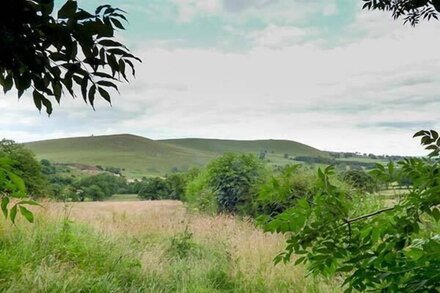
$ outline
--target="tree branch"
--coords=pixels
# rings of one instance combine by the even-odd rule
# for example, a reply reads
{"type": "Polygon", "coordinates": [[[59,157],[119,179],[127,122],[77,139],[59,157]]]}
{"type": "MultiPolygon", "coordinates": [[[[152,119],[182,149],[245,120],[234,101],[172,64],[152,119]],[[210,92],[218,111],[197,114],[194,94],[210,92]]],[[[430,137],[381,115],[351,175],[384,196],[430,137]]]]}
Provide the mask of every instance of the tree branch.
{"type": "Polygon", "coordinates": [[[390,211],[395,209],[395,207],[391,207],[391,208],[382,209],[372,213],[364,215],[351,219],[346,220],[344,225],[348,224],[348,225],[354,222],[355,222],[372,217],[380,214],[386,212],[390,211]]]}

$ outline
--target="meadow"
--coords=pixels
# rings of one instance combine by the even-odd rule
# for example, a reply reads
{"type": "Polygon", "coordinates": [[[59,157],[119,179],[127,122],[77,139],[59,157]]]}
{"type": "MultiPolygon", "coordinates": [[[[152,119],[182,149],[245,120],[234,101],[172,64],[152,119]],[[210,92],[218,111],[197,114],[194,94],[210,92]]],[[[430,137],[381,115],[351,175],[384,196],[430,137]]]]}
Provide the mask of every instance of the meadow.
{"type": "Polygon", "coordinates": [[[229,215],[208,215],[189,212],[180,201],[115,201],[111,202],[56,203],[47,202],[35,210],[35,224],[30,224],[20,218],[15,226],[1,219],[0,226],[0,291],[5,292],[285,292],[339,292],[340,284],[337,279],[329,280],[306,277],[304,268],[293,263],[274,265],[273,258],[285,246],[285,238],[281,235],[263,233],[250,220],[242,219],[229,215]]]}

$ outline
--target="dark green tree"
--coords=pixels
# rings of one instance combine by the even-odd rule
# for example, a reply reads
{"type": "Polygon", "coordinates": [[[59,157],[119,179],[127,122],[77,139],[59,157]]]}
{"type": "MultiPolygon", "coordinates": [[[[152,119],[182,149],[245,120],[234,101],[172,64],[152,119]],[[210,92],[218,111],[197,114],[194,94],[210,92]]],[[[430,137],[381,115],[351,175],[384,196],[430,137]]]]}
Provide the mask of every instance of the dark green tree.
{"type": "Polygon", "coordinates": [[[168,199],[170,198],[171,190],[170,186],[166,180],[159,177],[154,177],[156,178],[149,178],[145,180],[142,181],[142,185],[138,194],[140,198],[149,200],[168,199]]]}
{"type": "MultiPolygon", "coordinates": [[[[238,212],[243,210],[250,209],[253,202],[256,197],[256,184],[260,181],[263,170],[263,165],[254,155],[238,154],[229,153],[211,162],[207,168],[208,175],[208,183],[215,195],[217,200],[219,211],[231,213],[238,212]]],[[[252,211],[245,211],[249,213],[252,211]]]]}
{"type": "Polygon", "coordinates": [[[131,67],[131,74],[135,74],[133,60],[141,60],[131,54],[127,48],[116,40],[115,33],[117,29],[124,30],[125,11],[106,5],[101,5],[92,13],[78,7],[77,1],[68,0],[58,11],[54,11],[54,0],[3,0],[0,9],[0,84],[6,94],[15,87],[19,98],[27,91],[32,91],[33,99],[36,107],[41,110],[43,106],[48,114],[52,113],[54,100],[59,103],[64,93],[69,93],[72,97],[76,97],[75,90],[79,89],[85,102],[94,107],[95,96],[100,96],[110,103],[112,97],[108,91],[111,87],[118,92],[117,82],[127,80],[127,68],[131,67]]]}
{"type": "Polygon", "coordinates": [[[23,180],[24,180],[27,194],[32,196],[37,197],[45,196],[47,191],[47,180],[43,175],[41,166],[39,162],[36,158],[32,151],[26,148],[22,144],[18,144],[11,140],[7,140],[3,139],[0,143],[0,153],[3,153],[10,158],[12,162],[12,166],[14,169],[16,174],[23,180]]]}
{"type": "Polygon", "coordinates": [[[14,224],[18,212],[22,214],[29,222],[33,222],[33,214],[24,206],[29,205],[37,205],[36,202],[26,199],[26,188],[25,183],[19,175],[17,175],[17,171],[14,167],[15,163],[8,154],[4,152],[0,152],[0,204],[3,215],[8,219],[9,218],[14,224]]]}
{"type": "Polygon", "coordinates": [[[353,169],[343,173],[342,178],[343,181],[349,184],[355,188],[361,191],[369,192],[371,193],[377,191],[378,187],[378,183],[377,182],[373,177],[363,170],[359,170],[353,169]]]}

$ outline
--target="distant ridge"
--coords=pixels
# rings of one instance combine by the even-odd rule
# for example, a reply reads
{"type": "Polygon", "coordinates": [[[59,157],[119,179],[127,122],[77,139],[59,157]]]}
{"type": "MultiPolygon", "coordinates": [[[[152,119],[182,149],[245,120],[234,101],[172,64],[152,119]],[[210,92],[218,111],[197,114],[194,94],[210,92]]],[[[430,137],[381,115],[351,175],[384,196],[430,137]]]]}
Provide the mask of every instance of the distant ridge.
{"type": "Polygon", "coordinates": [[[274,162],[285,164],[290,162],[284,158],[285,154],[292,156],[304,155],[328,157],[328,153],[297,142],[285,140],[259,140],[251,141],[195,138],[181,139],[154,140],[139,136],[127,134],[65,138],[38,141],[26,143],[27,147],[34,151],[39,159],[46,159],[58,163],[96,165],[117,167],[125,169],[125,174],[130,177],[155,176],[163,175],[174,170],[183,170],[193,167],[203,166],[213,159],[227,152],[253,153],[257,155],[266,151],[274,162]]]}
{"type": "Polygon", "coordinates": [[[192,138],[185,138],[181,139],[174,139],[160,140],[160,141],[179,146],[204,151],[221,153],[230,152],[244,152],[246,153],[250,152],[257,153],[264,151],[293,155],[319,156],[328,157],[327,153],[304,144],[293,141],[285,140],[276,140],[272,139],[268,140],[236,140],[214,139],[192,138]]]}

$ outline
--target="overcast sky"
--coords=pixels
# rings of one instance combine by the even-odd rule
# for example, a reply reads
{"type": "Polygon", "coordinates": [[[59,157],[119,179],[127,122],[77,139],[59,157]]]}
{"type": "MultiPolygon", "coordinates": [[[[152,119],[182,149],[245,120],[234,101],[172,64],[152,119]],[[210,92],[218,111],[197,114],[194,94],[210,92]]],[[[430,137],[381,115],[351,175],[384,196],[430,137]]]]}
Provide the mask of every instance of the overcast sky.
{"type": "MultiPolygon", "coordinates": [[[[24,96],[18,102],[15,93],[0,97],[0,136],[16,140],[20,142],[70,136],[129,133],[155,139],[189,137],[246,139],[286,139],[295,140],[324,150],[413,155],[424,154],[423,150],[411,136],[417,129],[440,129],[440,43],[439,37],[440,23],[432,22],[413,28],[392,20],[387,13],[361,11],[361,0],[108,0],[107,2],[128,11],[129,29],[120,36],[144,62],[137,66],[137,78],[121,88],[121,95],[113,95],[113,107],[101,101],[94,111],[80,99],[74,100],[67,96],[54,109],[54,113],[50,118],[35,109],[30,96],[24,96]]],[[[95,0],[82,0],[79,4],[92,9],[103,2],[95,0]]]]}

